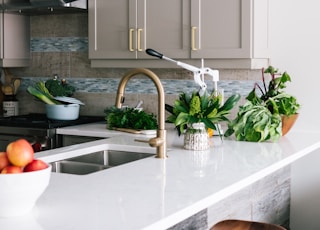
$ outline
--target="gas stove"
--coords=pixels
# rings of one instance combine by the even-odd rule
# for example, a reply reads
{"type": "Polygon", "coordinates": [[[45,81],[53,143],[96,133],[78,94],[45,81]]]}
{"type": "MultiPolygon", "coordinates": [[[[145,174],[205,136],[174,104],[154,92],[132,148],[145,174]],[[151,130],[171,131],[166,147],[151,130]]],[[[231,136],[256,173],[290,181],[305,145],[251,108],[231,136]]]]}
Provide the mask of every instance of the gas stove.
{"type": "Polygon", "coordinates": [[[56,133],[56,129],[64,127],[77,125],[90,123],[104,121],[104,117],[100,116],[79,116],[79,118],[75,120],[53,120],[47,118],[46,114],[35,113],[31,113],[31,114],[15,116],[7,117],[0,117],[0,151],[5,151],[7,145],[11,142],[18,139],[22,138],[26,139],[33,145],[40,146],[39,151],[51,149],[61,147],[60,139],[56,133]]]}
{"type": "MultiPolygon", "coordinates": [[[[46,129],[59,128],[63,127],[76,125],[102,121],[104,120],[104,117],[94,116],[80,116],[78,119],[74,120],[57,120],[47,119],[46,114],[34,113],[29,113],[31,114],[15,116],[7,117],[1,117],[0,120],[0,126],[18,127],[25,128],[41,128],[46,129]]],[[[0,132],[1,134],[1,130],[0,128],[0,132]]]]}

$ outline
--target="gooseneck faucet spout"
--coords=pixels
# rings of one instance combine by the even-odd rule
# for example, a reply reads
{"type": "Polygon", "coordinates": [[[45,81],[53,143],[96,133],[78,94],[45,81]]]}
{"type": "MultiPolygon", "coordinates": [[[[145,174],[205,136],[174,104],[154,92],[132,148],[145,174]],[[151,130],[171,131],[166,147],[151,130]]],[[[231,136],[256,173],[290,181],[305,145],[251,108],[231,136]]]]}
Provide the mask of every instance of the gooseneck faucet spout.
{"type": "Polygon", "coordinates": [[[166,151],[166,141],[165,118],[165,96],[163,87],[161,82],[158,76],[150,70],[141,68],[137,68],[127,73],[120,81],[117,92],[116,102],[115,106],[118,108],[121,108],[124,101],[124,94],[126,85],[129,80],[134,76],[138,74],[142,74],[146,76],[152,80],[155,85],[157,89],[158,95],[158,124],[157,137],[152,138],[148,141],[149,145],[156,148],[156,158],[167,158],[166,151]]]}

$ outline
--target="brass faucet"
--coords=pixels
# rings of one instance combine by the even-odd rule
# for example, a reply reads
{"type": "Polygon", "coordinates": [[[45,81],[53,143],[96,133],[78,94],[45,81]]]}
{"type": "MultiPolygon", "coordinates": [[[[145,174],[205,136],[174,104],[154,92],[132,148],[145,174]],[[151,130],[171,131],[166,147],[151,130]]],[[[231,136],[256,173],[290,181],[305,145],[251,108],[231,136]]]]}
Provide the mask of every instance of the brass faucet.
{"type": "Polygon", "coordinates": [[[134,76],[138,74],[143,74],[152,80],[156,87],[158,92],[158,124],[157,137],[152,138],[148,141],[136,140],[137,141],[148,142],[151,147],[156,147],[156,158],[167,158],[166,151],[166,141],[165,118],[165,96],[163,87],[161,82],[158,76],[150,70],[141,68],[137,68],[127,73],[120,81],[117,92],[116,103],[116,108],[121,108],[124,101],[124,94],[126,85],[129,80],[134,76]]]}

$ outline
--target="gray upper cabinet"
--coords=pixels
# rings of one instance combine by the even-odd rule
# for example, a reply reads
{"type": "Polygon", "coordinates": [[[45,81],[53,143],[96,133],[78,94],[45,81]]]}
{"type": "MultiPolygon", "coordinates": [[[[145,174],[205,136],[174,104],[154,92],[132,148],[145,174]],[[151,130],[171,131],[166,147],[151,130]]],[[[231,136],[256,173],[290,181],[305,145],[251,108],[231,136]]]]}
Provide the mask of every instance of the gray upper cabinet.
{"type": "Polygon", "coordinates": [[[138,30],[137,50],[140,51],[139,57],[155,59],[145,54],[145,49],[152,48],[160,51],[173,58],[189,58],[189,25],[190,17],[188,13],[190,8],[187,1],[177,0],[138,0],[138,13],[137,32],[138,30]],[[143,40],[142,39],[139,45],[139,29],[141,32],[143,40]],[[139,17],[139,15],[143,15],[143,17],[139,17]]]}
{"type": "Polygon", "coordinates": [[[145,48],[152,48],[169,57],[199,66],[201,57],[205,59],[205,65],[218,68],[260,68],[267,65],[269,60],[268,45],[268,0],[145,0],[89,0],[89,55],[92,67],[133,67],[140,66],[149,68],[154,67],[177,67],[176,65],[165,61],[158,60],[145,54],[145,48]]]}
{"type": "Polygon", "coordinates": [[[122,0],[113,0],[109,1],[101,0],[90,0],[88,5],[89,9],[89,58],[94,59],[115,59],[124,58],[133,59],[137,56],[135,52],[129,52],[129,43],[131,43],[129,36],[134,34],[130,32],[130,28],[137,22],[133,17],[133,22],[130,21],[131,15],[129,9],[133,6],[131,6],[134,1],[122,0]]]}
{"type": "Polygon", "coordinates": [[[0,37],[1,41],[0,48],[0,67],[24,67],[30,64],[30,17],[18,14],[0,13],[0,37]]]}
{"type": "Polygon", "coordinates": [[[269,56],[268,47],[268,0],[191,0],[191,58],[220,59],[235,65],[247,65],[252,68],[267,64],[269,56]]]}

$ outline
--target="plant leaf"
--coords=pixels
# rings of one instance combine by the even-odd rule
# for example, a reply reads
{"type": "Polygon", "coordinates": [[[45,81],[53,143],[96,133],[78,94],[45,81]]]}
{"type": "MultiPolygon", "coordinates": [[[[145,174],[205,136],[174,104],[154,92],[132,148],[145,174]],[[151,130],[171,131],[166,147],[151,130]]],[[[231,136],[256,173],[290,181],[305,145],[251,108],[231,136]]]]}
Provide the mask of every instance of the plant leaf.
{"type": "Polygon", "coordinates": [[[219,108],[219,111],[229,111],[237,104],[241,97],[240,94],[235,94],[231,96],[227,99],[227,100],[222,107],[219,108]]]}

